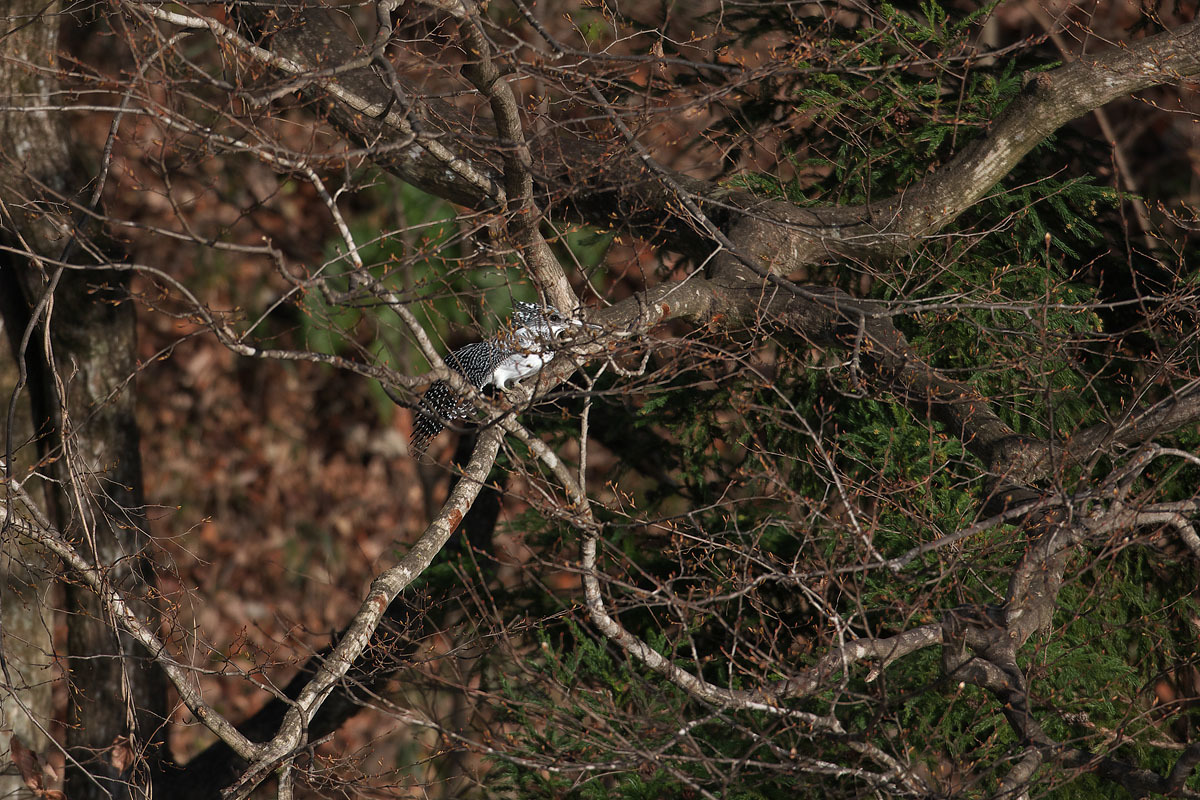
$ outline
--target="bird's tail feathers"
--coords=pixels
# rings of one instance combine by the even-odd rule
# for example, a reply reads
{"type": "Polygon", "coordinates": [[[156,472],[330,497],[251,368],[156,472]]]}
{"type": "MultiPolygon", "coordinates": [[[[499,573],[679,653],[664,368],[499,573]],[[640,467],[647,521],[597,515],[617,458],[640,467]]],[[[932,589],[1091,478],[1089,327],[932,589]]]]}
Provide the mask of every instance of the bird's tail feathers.
{"type": "Polygon", "coordinates": [[[431,385],[422,398],[421,402],[414,410],[414,422],[412,435],[410,441],[410,453],[418,457],[424,454],[430,442],[444,429],[446,422],[456,418],[455,410],[457,405],[448,385],[442,381],[437,381],[431,385]]]}

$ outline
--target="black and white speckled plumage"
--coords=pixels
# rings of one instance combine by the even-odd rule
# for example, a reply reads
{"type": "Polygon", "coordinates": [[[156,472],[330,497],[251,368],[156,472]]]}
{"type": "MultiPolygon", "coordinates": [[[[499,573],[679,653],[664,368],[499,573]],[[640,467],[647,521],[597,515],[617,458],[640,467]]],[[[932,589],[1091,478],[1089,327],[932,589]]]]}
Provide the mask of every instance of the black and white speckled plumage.
{"type": "MultiPolygon", "coordinates": [[[[535,374],[554,357],[554,338],[566,328],[584,325],[580,321],[568,319],[552,307],[518,302],[508,325],[496,336],[487,340],[466,345],[444,357],[447,366],[459,373],[474,387],[481,390],[491,384],[504,390],[513,382],[535,374]]],[[[410,449],[416,455],[423,453],[431,440],[441,432],[446,424],[463,417],[465,409],[463,402],[445,381],[437,381],[430,386],[417,409],[410,449]]]]}

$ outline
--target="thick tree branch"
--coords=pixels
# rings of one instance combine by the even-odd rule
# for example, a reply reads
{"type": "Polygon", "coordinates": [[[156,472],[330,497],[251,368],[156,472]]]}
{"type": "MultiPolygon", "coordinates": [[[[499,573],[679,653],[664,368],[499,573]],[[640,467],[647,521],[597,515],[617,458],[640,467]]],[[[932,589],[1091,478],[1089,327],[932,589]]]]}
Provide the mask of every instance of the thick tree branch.
{"type": "Polygon", "coordinates": [[[1059,68],[1031,76],[1023,92],[994,120],[987,134],[966,146],[952,160],[896,197],[865,205],[809,210],[794,209],[780,202],[762,206],[731,229],[730,236],[774,273],[785,274],[805,265],[839,257],[890,257],[913,248],[922,237],[936,233],[981,199],[1034,147],[1066,122],[1122,97],[1157,84],[1173,82],[1200,72],[1200,20],[1174,30],[1101,52],[1059,68]]]}
{"type": "MultiPolygon", "coordinates": [[[[1153,436],[1170,434],[1200,419],[1200,387],[1190,386],[1147,409],[1130,408],[1121,422],[1088,428],[1056,448],[1050,442],[1017,434],[992,410],[990,401],[969,384],[950,379],[921,359],[877,302],[858,299],[837,290],[811,286],[799,294],[757,284],[725,282],[695,277],[683,281],[661,284],[616,305],[594,318],[609,330],[625,336],[671,318],[684,318],[697,325],[715,325],[733,333],[748,328],[763,328],[796,336],[815,344],[856,350],[860,359],[882,386],[891,391],[918,417],[937,420],[986,466],[990,473],[1007,485],[1023,486],[1048,477],[1063,459],[1079,461],[1092,457],[1101,447],[1113,444],[1131,445],[1146,442],[1153,436]]],[[[552,365],[546,376],[556,378],[547,387],[567,378],[576,367],[566,362],[552,365]]],[[[583,354],[603,353],[607,346],[604,342],[578,350],[583,354]]]]}
{"type": "Polygon", "coordinates": [[[491,45],[483,31],[476,9],[452,2],[447,8],[461,7],[461,12],[452,11],[458,20],[471,60],[464,67],[464,72],[480,94],[488,99],[498,133],[504,145],[503,157],[504,175],[510,216],[508,224],[536,283],[542,288],[552,305],[568,313],[576,309],[579,303],[563,269],[540,232],[542,213],[534,200],[532,162],[521,120],[519,104],[508,81],[503,78],[493,58],[491,45]]]}
{"type": "MultiPolygon", "coordinates": [[[[637,160],[609,153],[609,144],[564,133],[540,136],[532,155],[540,168],[541,193],[558,197],[567,188],[564,208],[584,222],[607,227],[617,226],[681,252],[702,253],[711,246],[712,234],[686,217],[675,217],[681,187],[749,258],[777,275],[832,258],[895,256],[947,225],[989,192],[1032,148],[1066,122],[1118,98],[1158,84],[1176,81],[1200,72],[1200,21],[1032,76],[1025,89],[993,123],[987,134],[963,148],[951,161],[899,195],[862,206],[799,208],[672,172],[669,186],[637,160]]],[[[311,82],[334,94],[331,120],[356,141],[372,143],[382,151],[376,161],[424,190],[472,208],[492,207],[502,195],[492,185],[505,170],[477,159],[464,170],[447,169],[448,152],[428,150],[432,137],[413,140],[414,128],[403,114],[393,111],[380,120],[371,118],[387,109],[392,94],[360,60],[364,58],[324,9],[307,9],[291,14],[282,6],[271,49],[285,59],[283,71],[295,75],[336,65],[338,76],[311,82]]],[[[459,140],[472,126],[448,104],[424,104],[426,112],[459,140]]],[[[253,22],[263,23],[267,13],[251,4],[240,11],[253,22]]],[[[243,47],[245,52],[278,68],[270,55],[243,47]]],[[[404,88],[407,98],[415,95],[410,86],[404,88]]]]}
{"type": "Polygon", "coordinates": [[[1135,446],[1153,437],[1168,434],[1200,421],[1200,381],[1193,381],[1148,408],[1134,406],[1126,410],[1119,421],[1095,426],[1080,432],[1066,443],[1066,448],[1075,460],[1084,462],[1096,452],[1112,445],[1135,446]]]}
{"type": "Polygon", "coordinates": [[[807,696],[827,686],[832,678],[848,670],[851,665],[866,660],[874,662],[867,678],[868,683],[875,680],[889,664],[902,657],[918,650],[941,644],[943,640],[943,627],[941,623],[932,623],[885,638],[854,640],[841,647],[834,648],[819,659],[816,664],[774,686],[770,693],[779,697],[795,698],[807,696]]]}

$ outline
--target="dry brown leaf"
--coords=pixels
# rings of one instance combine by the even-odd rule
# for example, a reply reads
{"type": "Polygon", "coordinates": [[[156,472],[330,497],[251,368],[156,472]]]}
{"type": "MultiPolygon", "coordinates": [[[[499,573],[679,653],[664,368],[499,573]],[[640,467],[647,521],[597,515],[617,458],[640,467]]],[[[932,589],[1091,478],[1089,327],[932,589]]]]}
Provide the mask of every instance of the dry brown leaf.
{"type": "Polygon", "coordinates": [[[131,746],[129,737],[123,735],[115,738],[110,748],[110,761],[114,768],[119,772],[124,773],[128,767],[132,765],[134,758],[133,748],[131,746]]]}
{"type": "Polygon", "coordinates": [[[35,752],[26,747],[15,733],[10,740],[10,757],[17,768],[26,786],[40,795],[44,792],[43,774],[39,758],[35,752]]]}

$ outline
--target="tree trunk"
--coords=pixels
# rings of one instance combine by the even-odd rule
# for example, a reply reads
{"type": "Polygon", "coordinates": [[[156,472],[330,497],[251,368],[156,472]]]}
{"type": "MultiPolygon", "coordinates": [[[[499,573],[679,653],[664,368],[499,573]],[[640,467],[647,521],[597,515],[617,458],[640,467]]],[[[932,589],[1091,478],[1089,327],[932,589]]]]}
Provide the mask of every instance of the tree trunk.
{"type": "MultiPolygon", "coordinates": [[[[54,73],[59,28],[58,5],[40,0],[21,0],[10,5],[10,17],[21,26],[0,41],[0,90],[6,111],[0,114],[0,136],[7,144],[0,168],[4,242],[14,249],[0,259],[8,297],[3,308],[10,335],[18,340],[32,316],[37,330],[19,356],[29,367],[28,400],[32,405],[44,471],[55,480],[44,484],[47,512],[60,529],[124,591],[146,598],[154,582],[148,559],[138,435],[132,379],[136,372],[134,313],[124,278],[108,269],[62,270],[56,265],[82,250],[71,240],[80,217],[72,219],[64,202],[92,181],[72,157],[62,116],[43,110],[57,102],[58,86],[54,73]],[[49,326],[49,353],[45,351],[43,331],[49,326]]],[[[115,633],[94,595],[67,577],[69,697],[67,747],[80,766],[67,765],[66,792],[73,799],[148,795],[160,769],[166,710],[165,680],[138,645],[115,633]]],[[[155,619],[153,606],[144,600],[135,606],[144,619],[155,619]]]]}
{"type": "MultiPolygon", "coordinates": [[[[3,638],[0,642],[8,673],[0,703],[0,797],[24,798],[33,796],[20,774],[10,768],[10,743],[13,736],[27,749],[44,755],[50,743],[46,733],[53,718],[52,679],[53,646],[52,577],[45,554],[6,535],[0,557],[0,592],[3,638]]],[[[17,386],[18,368],[7,347],[0,346],[0,397],[0,438],[13,455],[12,476],[19,480],[28,475],[36,459],[36,447],[22,445],[33,440],[33,425],[28,402],[17,403],[10,431],[8,415],[9,387],[17,386]]],[[[0,325],[15,346],[22,331],[9,329],[9,315],[0,308],[0,325]]],[[[9,287],[0,286],[0,307],[13,297],[9,287]]]]}

